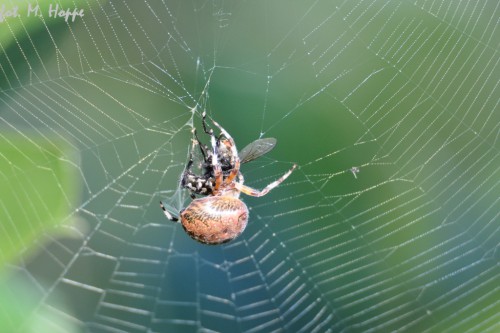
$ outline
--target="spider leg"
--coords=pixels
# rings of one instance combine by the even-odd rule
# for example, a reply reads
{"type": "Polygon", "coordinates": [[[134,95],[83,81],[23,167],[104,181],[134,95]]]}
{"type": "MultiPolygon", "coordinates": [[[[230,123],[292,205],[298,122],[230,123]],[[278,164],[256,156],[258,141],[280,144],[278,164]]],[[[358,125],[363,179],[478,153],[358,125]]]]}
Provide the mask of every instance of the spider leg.
{"type": "Polygon", "coordinates": [[[199,145],[203,154],[203,148],[201,148],[201,144],[198,139],[196,135],[196,131],[194,128],[192,131],[195,137],[192,140],[192,146],[189,152],[189,159],[187,164],[184,170],[181,181],[181,186],[189,190],[190,192],[190,197],[195,200],[195,194],[198,189],[192,186],[192,183],[195,177],[191,171],[192,166],[194,163],[193,152],[196,148],[196,145],[199,145]]]}
{"type": "MultiPolygon", "coordinates": [[[[222,169],[218,161],[218,152],[216,139],[214,135],[212,130],[210,130],[211,142],[213,152],[211,160],[212,160],[212,166],[214,174],[215,180],[215,184],[212,192],[215,194],[218,192],[219,188],[222,184],[223,180],[223,174],[222,169]]],[[[205,112],[203,114],[205,117],[205,112]]]]}
{"type": "MultiPolygon", "coordinates": [[[[207,162],[207,154],[208,156],[207,150],[207,146],[203,144],[202,144],[197,135],[197,132],[195,128],[193,128],[193,133],[196,141],[200,148],[200,150],[203,156],[205,162],[206,160],[207,162]]],[[[193,147],[194,149],[194,146],[193,147]]],[[[192,156],[192,153],[191,154],[192,156]]]]}
{"type": "Polygon", "coordinates": [[[228,132],[215,121],[212,121],[216,127],[217,126],[220,129],[222,134],[226,137],[230,144],[231,154],[231,165],[234,165],[234,167],[226,178],[225,181],[226,184],[230,184],[237,175],[238,175],[240,167],[240,161],[238,155],[238,154],[235,143],[233,139],[228,132]]]}
{"type": "Polygon", "coordinates": [[[203,128],[205,133],[209,135],[212,135],[212,131],[210,130],[208,130],[206,122],[206,114],[205,110],[202,114],[202,122],[203,128]]]}
{"type": "MultiPolygon", "coordinates": [[[[183,181],[187,175],[191,174],[191,168],[194,163],[193,154],[194,148],[195,150],[196,145],[200,144],[200,142],[196,139],[192,139],[192,145],[191,149],[189,153],[189,160],[186,166],[183,178],[183,181]]],[[[193,130],[194,134],[196,131],[194,128],[193,130]]]]}
{"type": "Polygon", "coordinates": [[[248,195],[256,197],[260,197],[266,195],[268,192],[276,187],[288,177],[293,171],[296,167],[298,165],[294,164],[292,168],[288,171],[281,177],[277,180],[273,182],[268,185],[262,190],[260,191],[242,184],[242,183],[235,182],[234,185],[236,189],[248,195]]]}
{"type": "Polygon", "coordinates": [[[169,212],[168,211],[164,206],[162,202],[160,200],[160,206],[162,209],[165,215],[170,221],[177,222],[179,221],[178,217],[173,215],[169,212]]]}
{"type": "Polygon", "coordinates": [[[195,139],[192,139],[192,145],[191,149],[189,153],[189,160],[187,165],[185,169],[185,174],[191,173],[190,172],[191,168],[194,162],[193,157],[193,152],[196,146],[196,145],[200,145],[201,148],[201,144],[198,139],[196,135],[196,129],[192,128],[194,129],[192,131],[195,137],[195,139]]]}

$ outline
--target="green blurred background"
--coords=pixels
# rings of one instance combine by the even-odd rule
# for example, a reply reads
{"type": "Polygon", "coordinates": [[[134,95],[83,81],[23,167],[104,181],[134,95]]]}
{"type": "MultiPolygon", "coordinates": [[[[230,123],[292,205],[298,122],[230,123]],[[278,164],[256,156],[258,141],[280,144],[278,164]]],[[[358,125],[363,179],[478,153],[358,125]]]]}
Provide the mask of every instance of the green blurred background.
{"type": "Polygon", "coordinates": [[[493,0],[479,3],[375,1],[369,2],[212,1],[118,2],[39,1],[43,18],[27,17],[25,1],[2,1],[3,11],[19,5],[19,17],[0,21],[0,174],[1,178],[0,251],[3,269],[0,293],[0,331],[15,331],[23,321],[22,331],[72,332],[327,331],[485,331],[498,329],[498,111],[498,6],[493,0]],[[167,222],[158,205],[160,199],[179,210],[189,202],[187,193],[177,189],[190,147],[192,125],[200,129],[203,109],[233,135],[239,148],[260,137],[276,137],[279,143],[270,154],[242,168],[248,186],[262,188],[297,163],[299,167],[288,180],[264,198],[243,198],[250,210],[250,225],[238,241],[210,248],[190,240],[179,225],[167,222]],[[83,9],[85,15],[74,22],[48,17],[49,5],[83,9]]]}

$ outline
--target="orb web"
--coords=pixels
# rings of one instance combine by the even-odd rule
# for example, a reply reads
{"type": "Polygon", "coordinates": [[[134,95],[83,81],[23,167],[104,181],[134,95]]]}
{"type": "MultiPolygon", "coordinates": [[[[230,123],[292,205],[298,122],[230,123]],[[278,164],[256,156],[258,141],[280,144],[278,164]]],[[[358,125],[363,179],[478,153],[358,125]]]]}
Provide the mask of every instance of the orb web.
{"type": "MultiPolygon", "coordinates": [[[[85,15],[72,22],[45,16],[6,18],[0,25],[5,37],[0,40],[0,130],[26,136],[34,133],[53,146],[62,140],[79,156],[78,162],[62,160],[76,170],[81,194],[59,226],[73,237],[56,236],[48,232],[35,242],[35,255],[27,243],[21,259],[7,267],[36,298],[32,314],[60,331],[64,321],[89,332],[242,331],[338,332],[343,331],[498,331],[498,195],[499,191],[498,104],[498,2],[315,1],[311,3],[223,1],[200,2],[158,1],[61,2],[61,6],[83,8],[85,15]],[[281,176],[295,161],[300,166],[286,181],[263,198],[243,197],[250,210],[250,222],[244,234],[231,243],[211,248],[197,243],[185,235],[180,225],[166,220],[158,204],[160,199],[176,210],[189,204],[189,195],[177,185],[188,158],[193,127],[200,128],[203,110],[228,130],[239,148],[260,137],[277,137],[276,149],[242,168],[246,184],[259,189],[281,176]]],[[[19,186],[34,197],[31,209],[44,204],[41,191],[27,182],[19,186]]],[[[5,228],[20,230],[15,221],[1,221],[5,228]]],[[[50,166],[34,161],[32,167],[50,170],[50,166]]],[[[7,241],[16,242],[16,232],[7,234],[7,241]]],[[[43,221],[34,219],[31,226],[43,225],[43,221]]]]}

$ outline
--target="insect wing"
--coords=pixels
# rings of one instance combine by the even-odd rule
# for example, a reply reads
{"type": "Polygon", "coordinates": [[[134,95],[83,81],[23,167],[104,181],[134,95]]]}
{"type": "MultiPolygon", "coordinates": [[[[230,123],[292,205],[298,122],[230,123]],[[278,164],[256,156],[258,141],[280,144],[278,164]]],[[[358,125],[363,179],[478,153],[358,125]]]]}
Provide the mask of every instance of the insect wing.
{"type": "Polygon", "coordinates": [[[238,155],[239,155],[240,163],[246,163],[251,161],[267,153],[272,150],[275,146],[277,141],[275,138],[266,138],[260,139],[254,141],[241,150],[238,155]]]}

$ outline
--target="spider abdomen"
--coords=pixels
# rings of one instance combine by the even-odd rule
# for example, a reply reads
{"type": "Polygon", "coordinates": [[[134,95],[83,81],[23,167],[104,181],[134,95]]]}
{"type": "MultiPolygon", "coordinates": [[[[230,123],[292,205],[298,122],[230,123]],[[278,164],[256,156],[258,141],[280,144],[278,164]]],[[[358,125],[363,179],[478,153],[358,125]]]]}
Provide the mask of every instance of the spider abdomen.
{"type": "Polygon", "coordinates": [[[232,240],[240,235],[244,230],[247,224],[249,212],[245,204],[237,198],[230,196],[212,196],[195,199],[180,215],[181,222],[187,234],[194,239],[205,244],[215,245],[225,243],[232,240]]]}

